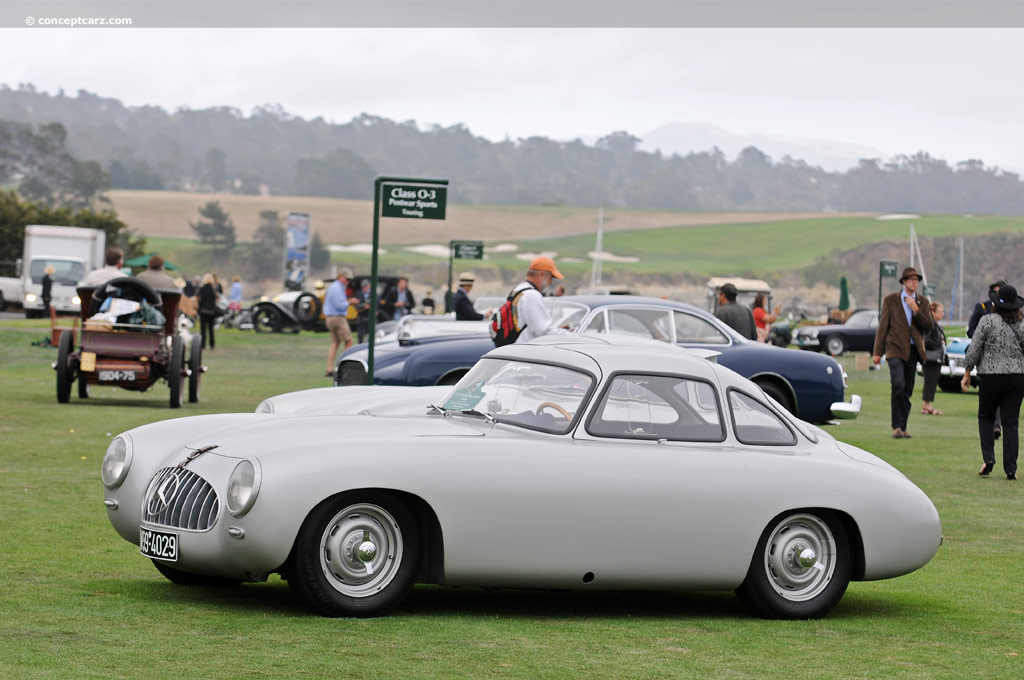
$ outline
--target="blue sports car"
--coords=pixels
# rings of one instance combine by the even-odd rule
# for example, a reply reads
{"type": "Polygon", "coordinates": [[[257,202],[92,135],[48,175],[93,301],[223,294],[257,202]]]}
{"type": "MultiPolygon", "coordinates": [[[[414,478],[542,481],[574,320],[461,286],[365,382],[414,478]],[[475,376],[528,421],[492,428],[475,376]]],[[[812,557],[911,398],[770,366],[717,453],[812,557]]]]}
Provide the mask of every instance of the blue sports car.
{"type": "MultiPolygon", "coordinates": [[[[857,418],[862,400],[855,394],[845,402],[845,373],[834,358],[820,354],[787,349],[747,340],[712,315],[692,305],[661,299],[630,296],[565,296],[544,299],[552,318],[573,333],[615,333],[655,339],[685,347],[712,349],[720,352],[719,363],[752,380],[787,410],[808,422],[822,422],[839,418],[857,418]]],[[[374,384],[416,386],[454,384],[488,351],[494,348],[493,340],[477,331],[462,337],[430,337],[375,346],[374,384]]],[[[335,385],[364,385],[367,381],[367,345],[352,347],[341,356],[335,374],[335,385]]]]}

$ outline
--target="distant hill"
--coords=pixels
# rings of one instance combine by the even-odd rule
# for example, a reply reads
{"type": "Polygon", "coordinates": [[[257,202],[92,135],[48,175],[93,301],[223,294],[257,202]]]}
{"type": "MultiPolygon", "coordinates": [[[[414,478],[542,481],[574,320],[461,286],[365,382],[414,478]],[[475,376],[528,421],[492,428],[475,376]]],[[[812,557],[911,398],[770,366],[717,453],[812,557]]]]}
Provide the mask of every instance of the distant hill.
{"type": "MultiPolygon", "coordinates": [[[[26,84],[15,90],[0,85],[0,123],[48,131],[46,137],[63,141],[56,151],[67,150],[78,162],[72,174],[84,191],[103,184],[96,171],[102,170],[111,188],[176,190],[251,195],[285,195],[369,199],[374,176],[382,174],[449,178],[449,201],[464,204],[564,205],[683,211],[879,212],[1024,214],[1024,185],[1020,177],[970,160],[951,165],[922,151],[882,161],[864,160],[845,172],[832,172],[806,159],[783,155],[780,159],[758,146],[745,146],[731,159],[722,148],[681,154],[643,151],[642,140],[625,131],[611,133],[590,145],[578,140],[563,142],[541,137],[495,142],[476,136],[464,125],[422,128],[414,121],[398,122],[365,113],[343,124],[293,116],[279,106],[259,107],[248,116],[230,107],[169,111],[154,106],[129,107],[117,100],[79,90],[76,96],[43,93],[26,84]]],[[[0,184],[19,182],[0,162],[0,184]]],[[[818,143],[820,153],[833,153],[826,143],[818,143]]],[[[8,153],[0,138],[0,161],[8,153]]],[[[32,167],[32,159],[21,159],[20,167],[32,167]]]]}
{"type": "Polygon", "coordinates": [[[689,122],[673,122],[659,127],[641,136],[640,150],[660,152],[667,155],[676,154],[684,156],[693,153],[708,151],[716,147],[724,152],[727,157],[734,158],[746,147],[755,147],[774,159],[781,159],[787,156],[831,172],[844,172],[857,166],[861,159],[881,159],[889,157],[888,153],[866,146],[832,140],[795,137],[759,133],[751,134],[734,134],[723,128],[709,123],[689,122]]]}

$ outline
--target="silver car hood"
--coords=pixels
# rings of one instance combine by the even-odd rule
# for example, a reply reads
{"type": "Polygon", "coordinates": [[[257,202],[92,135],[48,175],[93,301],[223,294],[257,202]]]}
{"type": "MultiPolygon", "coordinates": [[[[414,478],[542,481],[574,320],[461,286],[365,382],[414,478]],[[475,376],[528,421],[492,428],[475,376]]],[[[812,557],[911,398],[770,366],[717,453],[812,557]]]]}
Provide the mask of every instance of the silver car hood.
{"type": "Polygon", "coordinates": [[[348,453],[365,457],[390,446],[405,448],[421,445],[408,441],[419,438],[442,437],[482,437],[486,433],[502,431],[510,435],[508,427],[495,428],[481,419],[461,416],[446,418],[439,415],[401,416],[335,416],[247,414],[245,418],[237,419],[226,427],[218,427],[192,437],[182,445],[193,450],[216,444],[215,454],[237,457],[251,456],[264,457],[315,451],[320,454],[341,455],[348,453]],[[372,441],[372,447],[367,449],[366,440],[372,441]],[[360,441],[360,446],[352,446],[355,441],[360,441]]]}

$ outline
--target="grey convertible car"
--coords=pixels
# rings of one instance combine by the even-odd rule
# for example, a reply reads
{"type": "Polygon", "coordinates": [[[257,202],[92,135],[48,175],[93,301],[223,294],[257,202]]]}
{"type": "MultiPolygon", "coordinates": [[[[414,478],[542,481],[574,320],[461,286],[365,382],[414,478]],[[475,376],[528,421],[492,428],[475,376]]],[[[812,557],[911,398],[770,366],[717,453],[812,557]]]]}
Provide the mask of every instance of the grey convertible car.
{"type": "Polygon", "coordinates": [[[451,388],[328,388],[335,396],[328,410],[309,412],[303,394],[267,399],[258,413],[199,416],[153,423],[116,436],[101,463],[107,513],[115,529],[173,583],[225,585],[281,574],[299,598],[324,616],[375,616],[389,611],[419,582],[466,586],[579,589],[733,589],[750,612],[765,617],[808,618],[824,616],[839,602],[850,581],[882,579],[906,574],[926,564],[941,544],[940,518],[928,497],[900,472],[876,457],[791,416],[754,383],[715,363],[713,350],[685,350],[652,341],[624,345],[609,337],[565,336],[493,350],[451,388]]]}

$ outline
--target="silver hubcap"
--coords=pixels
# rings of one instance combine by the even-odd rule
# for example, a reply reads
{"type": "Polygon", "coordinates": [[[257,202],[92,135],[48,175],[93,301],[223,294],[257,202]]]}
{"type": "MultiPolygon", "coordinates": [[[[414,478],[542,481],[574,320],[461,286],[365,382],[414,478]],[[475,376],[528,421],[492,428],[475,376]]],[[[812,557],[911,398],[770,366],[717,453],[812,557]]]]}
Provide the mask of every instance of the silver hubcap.
{"type": "Polygon", "coordinates": [[[769,582],[778,594],[790,601],[806,601],[820,594],[829,584],[834,573],[837,559],[835,540],[826,523],[816,516],[808,514],[798,514],[783,519],[773,530],[765,547],[764,564],[769,582]]]}
{"type": "Polygon", "coordinates": [[[325,529],[320,542],[320,561],[323,572],[331,586],[341,593],[353,597],[365,597],[375,594],[387,586],[397,574],[403,551],[403,541],[400,529],[394,518],[382,507],[371,504],[355,504],[345,508],[331,519],[325,529]]]}
{"type": "Polygon", "coordinates": [[[836,355],[843,351],[842,341],[839,339],[834,337],[829,339],[828,344],[828,348],[831,354],[836,355]]]}

